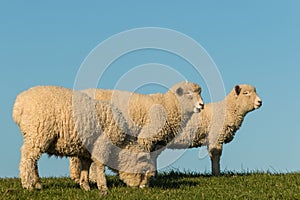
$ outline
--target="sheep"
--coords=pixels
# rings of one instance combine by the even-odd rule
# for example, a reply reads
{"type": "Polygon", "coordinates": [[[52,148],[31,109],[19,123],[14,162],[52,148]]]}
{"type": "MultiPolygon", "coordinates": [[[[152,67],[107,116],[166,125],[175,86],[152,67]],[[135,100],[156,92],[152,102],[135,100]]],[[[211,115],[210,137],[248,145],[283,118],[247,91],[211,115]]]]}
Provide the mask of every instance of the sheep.
{"type": "Polygon", "coordinates": [[[223,143],[228,143],[232,141],[236,132],[241,126],[246,114],[262,106],[262,101],[257,94],[254,86],[243,84],[241,85],[236,85],[223,101],[219,102],[206,104],[204,109],[199,113],[195,113],[183,129],[182,133],[177,136],[168,146],[169,149],[176,149],[193,148],[207,145],[209,155],[211,160],[212,172],[214,176],[220,176],[220,159],[222,152],[223,143]]]}
{"type": "Polygon", "coordinates": [[[191,116],[194,112],[198,112],[205,106],[200,95],[202,89],[197,84],[188,82],[182,82],[175,84],[166,94],[158,94],[144,95],[125,91],[115,90],[89,89],[81,91],[98,100],[104,100],[111,101],[122,112],[130,127],[131,133],[133,133],[135,137],[138,137],[138,142],[143,146],[144,146],[147,152],[152,152],[159,148],[168,144],[176,135],[179,130],[191,116]]]}
{"type": "MultiPolygon", "coordinates": [[[[105,100],[110,101],[122,111],[131,131],[133,137],[136,137],[138,142],[145,150],[147,152],[152,153],[149,155],[156,155],[156,151],[167,145],[176,135],[188,120],[194,112],[200,112],[204,105],[201,95],[200,97],[201,90],[200,86],[191,82],[181,82],[176,84],[163,94],[160,93],[147,95],[117,90],[89,89],[81,91],[98,100],[105,100]]],[[[80,164],[76,158],[72,158],[70,161],[70,175],[72,179],[77,180],[79,176],[78,171],[80,164]]]]}
{"type": "Polygon", "coordinates": [[[18,95],[15,101],[12,113],[13,119],[19,127],[23,137],[23,144],[21,148],[21,159],[19,167],[22,187],[26,189],[41,189],[42,187],[39,178],[37,161],[43,153],[47,153],[48,155],[78,157],[81,163],[81,172],[79,181],[82,188],[86,190],[90,189],[88,181],[88,171],[92,160],[96,163],[99,171],[99,176],[97,180],[98,189],[105,194],[107,190],[104,168],[104,164],[111,164],[116,170],[120,170],[121,178],[124,182],[132,185],[130,178],[140,178],[132,176],[136,173],[142,174],[147,172],[146,176],[140,176],[141,179],[137,185],[143,187],[149,182],[153,168],[148,160],[149,155],[138,145],[136,141],[131,141],[128,126],[121,113],[118,109],[109,102],[101,101],[97,101],[85,94],[61,87],[55,86],[37,86],[29,89],[18,95]],[[125,164],[126,160],[130,160],[137,169],[128,171],[129,167],[125,164]]]}

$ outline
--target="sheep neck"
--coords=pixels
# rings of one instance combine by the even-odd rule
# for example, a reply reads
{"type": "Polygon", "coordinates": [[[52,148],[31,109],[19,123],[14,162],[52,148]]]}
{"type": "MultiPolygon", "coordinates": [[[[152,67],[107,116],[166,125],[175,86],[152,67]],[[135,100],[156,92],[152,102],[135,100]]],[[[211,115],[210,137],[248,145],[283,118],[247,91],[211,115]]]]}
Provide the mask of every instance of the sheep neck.
{"type": "Polygon", "coordinates": [[[239,104],[235,103],[238,101],[232,99],[232,95],[228,95],[226,99],[225,98],[226,108],[226,119],[225,117],[226,122],[224,127],[223,127],[225,134],[222,142],[228,143],[229,142],[234,138],[236,132],[241,126],[245,116],[248,113],[246,113],[241,109],[239,104]]]}
{"type": "Polygon", "coordinates": [[[164,109],[166,117],[165,125],[157,134],[150,138],[139,137],[138,142],[144,146],[145,151],[151,152],[159,149],[166,146],[178,134],[185,125],[190,118],[192,113],[182,112],[182,108],[180,102],[174,93],[170,91],[166,92],[168,93],[162,94],[152,94],[148,96],[152,97],[151,101],[153,105],[157,104],[162,106],[164,109]]]}
{"type": "Polygon", "coordinates": [[[171,127],[175,128],[175,130],[172,130],[178,132],[178,128],[179,128],[185,124],[187,120],[191,117],[191,115],[184,112],[182,112],[182,109],[180,103],[177,98],[173,93],[169,91],[163,97],[163,104],[166,109],[167,114],[168,118],[168,122],[171,127]]]}

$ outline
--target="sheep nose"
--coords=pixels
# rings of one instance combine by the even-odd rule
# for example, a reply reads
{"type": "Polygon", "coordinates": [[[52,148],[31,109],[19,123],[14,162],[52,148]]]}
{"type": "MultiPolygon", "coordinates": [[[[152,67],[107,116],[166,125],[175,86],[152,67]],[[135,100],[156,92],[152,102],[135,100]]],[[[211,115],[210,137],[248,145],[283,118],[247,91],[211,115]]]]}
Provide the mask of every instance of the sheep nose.
{"type": "Polygon", "coordinates": [[[196,102],[198,103],[194,104],[194,112],[199,113],[197,112],[202,112],[200,111],[204,108],[204,104],[203,101],[199,101],[201,102],[196,102]]]}
{"type": "Polygon", "coordinates": [[[204,103],[202,102],[203,103],[199,103],[199,105],[200,109],[204,109],[204,103]]]}
{"type": "Polygon", "coordinates": [[[262,100],[258,97],[255,102],[256,102],[255,105],[255,109],[256,109],[262,106],[262,100]]]}
{"type": "Polygon", "coordinates": [[[201,110],[202,109],[204,109],[204,102],[201,100],[200,102],[199,100],[196,107],[201,110]]]}

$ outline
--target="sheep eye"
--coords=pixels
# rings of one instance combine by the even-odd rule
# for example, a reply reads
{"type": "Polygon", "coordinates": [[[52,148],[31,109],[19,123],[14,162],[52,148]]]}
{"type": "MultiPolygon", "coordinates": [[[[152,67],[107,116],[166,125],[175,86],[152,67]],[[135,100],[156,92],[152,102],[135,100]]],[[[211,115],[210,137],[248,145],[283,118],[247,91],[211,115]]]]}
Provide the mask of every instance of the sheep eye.
{"type": "Polygon", "coordinates": [[[251,93],[248,91],[243,92],[244,95],[249,95],[251,93]]]}
{"type": "Polygon", "coordinates": [[[189,99],[193,98],[193,94],[194,93],[190,92],[185,93],[187,94],[188,98],[191,98],[189,99]]]}
{"type": "Polygon", "coordinates": [[[189,91],[187,92],[186,92],[183,94],[189,95],[193,95],[193,93],[189,91]]]}

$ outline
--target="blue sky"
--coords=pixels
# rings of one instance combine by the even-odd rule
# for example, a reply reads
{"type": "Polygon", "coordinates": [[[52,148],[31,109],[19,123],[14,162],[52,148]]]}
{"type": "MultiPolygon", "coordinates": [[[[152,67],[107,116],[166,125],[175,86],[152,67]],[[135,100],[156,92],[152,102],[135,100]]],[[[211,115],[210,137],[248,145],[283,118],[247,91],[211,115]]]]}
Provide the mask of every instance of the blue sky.
{"type": "MultiPolygon", "coordinates": [[[[22,91],[36,85],[57,85],[72,88],[81,64],[87,56],[97,45],[113,35],[133,28],[154,27],[173,29],[190,37],[203,46],[214,61],[221,74],[227,94],[237,83],[246,83],[255,85],[264,103],[262,108],[247,115],[243,125],[232,142],[225,145],[221,162],[221,169],[238,171],[249,170],[268,170],[276,172],[287,172],[300,171],[300,160],[298,155],[300,151],[299,104],[300,93],[299,89],[300,81],[300,24],[299,1],[294,0],[280,1],[246,1],[193,1],[178,3],[171,1],[112,1],[108,2],[92,1],[0,1],[0,86],[2,92],[0,98],[0,142],[1,158],[0,177],[16,177],[19,173],[18,168],[22,138],[17,126],[12,120],[11,112],[15,97],[22,91]]],[[[185,71],[186,62],[180,58],[162,51],[146,50],[125,55],[113,63],[106,76],[107,82],[103,82],[101,86],[107,88],[113,88],[115,83],[122,74],[139,65],[154,62],[170,66],[185,74],[186,78],[201,85],[203,89],[203,97],[207,103],[211,100],[204,81],[185,71]]],[[[198,148],[186,151],[178,160],[165,169],[175,168],[182,170],[191,170],[199,172],[210,171],[209,157],[199,158],[199,151],[205,155],[205,151],[198,148]]],[[[39,163],[41,176],[68,176],[68,159],[57,159],[53,157],[43,156],[39,163]]],[[[140,92],[148,93],[164,91],[164,88],[143,87],[140,92]]],[[[159,165],[163,165],[165,157],[159,158],[159,165]]],[[[139,78],[144,79],[149,74],[145,74],[139,78]]]]}

